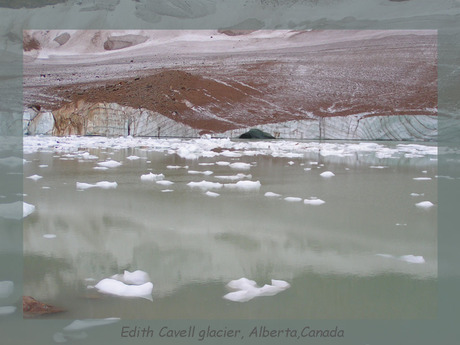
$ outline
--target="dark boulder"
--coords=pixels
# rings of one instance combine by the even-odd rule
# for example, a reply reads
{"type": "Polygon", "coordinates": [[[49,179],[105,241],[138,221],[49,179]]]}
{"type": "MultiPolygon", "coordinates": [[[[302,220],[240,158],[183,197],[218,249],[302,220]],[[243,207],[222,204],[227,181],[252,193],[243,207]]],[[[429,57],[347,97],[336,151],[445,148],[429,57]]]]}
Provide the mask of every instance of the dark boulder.
{"type": "Polygon", "coordinates": [[[247,132],[240,135],[239,138],[242,139],[275,139],[275,137],[269,134],[258,129],[252,129],[247,132]]]}

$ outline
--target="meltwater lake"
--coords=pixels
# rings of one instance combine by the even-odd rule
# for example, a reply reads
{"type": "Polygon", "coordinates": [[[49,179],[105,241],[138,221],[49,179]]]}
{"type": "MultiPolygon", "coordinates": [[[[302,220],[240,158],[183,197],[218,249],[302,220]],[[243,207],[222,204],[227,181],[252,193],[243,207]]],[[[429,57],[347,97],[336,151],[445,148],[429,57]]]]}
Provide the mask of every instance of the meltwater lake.
{"type": "Polygon", "coordinates": [[[252,141],[221,139],[176,139],[73,137],[24,137],[24,201],[30,214],[24,218],[24,294],[67,311],[46,318],[207,319],[429,319],[436,317],[437,239],[437,150],[435,143],[312,141],[252,141]],[[124,271],[132,272],[141,282],[127,281],[124,271]],[[139,295],[122,292],[142,286],[146,289],[139,295]]]}

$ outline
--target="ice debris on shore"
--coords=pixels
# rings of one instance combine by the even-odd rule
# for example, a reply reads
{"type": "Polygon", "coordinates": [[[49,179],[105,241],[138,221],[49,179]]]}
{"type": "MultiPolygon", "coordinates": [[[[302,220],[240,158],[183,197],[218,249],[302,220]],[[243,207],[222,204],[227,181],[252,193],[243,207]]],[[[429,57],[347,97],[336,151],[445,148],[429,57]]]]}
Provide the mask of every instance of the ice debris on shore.
{"type": "Polygon", "coordinates": [[[137,270],[133,272],[126,271],[122,274],[118,274],[111,277],[103,279],[96,284],[95,287],[101,293],[123,297],[137,297],[152,300],[153,285],[147,273],[141,270],[137,270]]]}
{"type": "Polygon", "coordinates": [[[80,182],[76,182],[76,188],[80,190],[84,190],[92,188],[111,189],[113,189],[117,187],[118,186],[117,182],[101,181],[94,184],[84,183],[80,182]]]}
{"type": "Polygon", "coordinates": [[[256,297],[265,296],[273,296],[289,288],[290,284],[282,280],[271,279],[271,285],[266,284],[262,287],[258,287],[256,282],[243,277],[237,280],[233,280],[228,283],[227,287],[231,289],[237,290],[238,291],[230,292],[223,296],[223,298],[231,301],[238,302],[246,302],[256,297]]]}

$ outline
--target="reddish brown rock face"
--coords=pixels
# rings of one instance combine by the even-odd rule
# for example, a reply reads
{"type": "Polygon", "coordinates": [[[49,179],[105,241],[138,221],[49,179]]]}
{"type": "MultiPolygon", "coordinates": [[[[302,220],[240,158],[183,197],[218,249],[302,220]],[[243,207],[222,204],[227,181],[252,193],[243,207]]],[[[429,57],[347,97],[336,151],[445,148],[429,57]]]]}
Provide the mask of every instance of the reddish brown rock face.
{"type": "Polygon", "coordinates": [[[58,313],[66,311],[65,310],[40,302],[36,300],[30,296],[23,296],[23,314],[24,318],[29,318],[47,314],[51,314],[58,313]]]}
{"type": "MultiPolygon", "coordinates": [[[[56,110],[83,102],[87,104],[114,103],[136,109],[142,108],[159,114],[204,133],[222,133],[230,130],[291,121],[319,120],[325,118],[355,116],[359,117],[437,115],[437,38],[435,32],[395,31],[315,31],[311,32],[291,32],[287,38],[276,41],[277,45],[269,45],[264,38],[250,38],[252,33],[218,33],[204,43],[204,36],[198,41],[183,41],[145,48],[136,55],[120,57],[114,55],[94,62],[87,59],[80,66],[71,60],[62,60],[67,64],[57,65],[50,63],[25,65],[24,99],[27,106],[39,104],[46,109],[56,110]],[[232,39],[216,39],[218,34],[232,39]],[[205,53],[200,52],[199,47],[209,50],[205,53]],[[246,50],[238,51],[239,46],[244,46],[246,50]],[[209,52],[211,46],[216,48],[215,52],[209,52]]],[[[67,113],[63,119],[56,118],[56,132],[70,121],[77,135],[81,126],[78,115],[67,113]]]]}

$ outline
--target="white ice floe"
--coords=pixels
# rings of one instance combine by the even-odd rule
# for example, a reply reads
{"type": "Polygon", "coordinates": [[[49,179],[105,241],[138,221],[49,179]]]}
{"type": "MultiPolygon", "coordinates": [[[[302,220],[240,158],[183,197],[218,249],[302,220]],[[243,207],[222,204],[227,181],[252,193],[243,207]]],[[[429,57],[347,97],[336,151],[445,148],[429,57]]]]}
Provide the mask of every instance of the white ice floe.
{"type": "Polygon", "coordinates": [[[318,206],[316,205],[321,205],[325,203],[326,202],[322,200],[317,198],[312,198],[308,199],[304,199],[304,204],[318,206]]]}
{"type": "Polygon", "coordinates": [[[417,177],[413,178],[413,180],[420,181],[425,181],[432,180],[432,178],[428,177],[417,177]]]}
{"type": "Polygon", "coordinates": [[[249,170],[251,166],[251,164],[247,163],[240,162],[237,162],[229,164],[229,167],[236,170],[249,170]]]}
{"type": "Polygon", "coordinates": [[[29,176],[26,178],[36,181],[44,177],[41,176],[39,175],[34,174],[36,175],[33,175],[29,176]]]}
{"type": "Polygon", "coordinates": [[[111,189],[117,188],[118,185],[117,182],[101,181],[94,184],[84,183],[80,182],[76,182],[76,188],[80,190],[84,190],[92,188],[111,189]]]}
{"type": "Polygon", "coordinates": [[[194,188],[199,188],[204,190],[215,189],[219,189],[223,187],[223,184],[215,182],[211,182],[203,180],[204,181],[198,182],[191,182],[187,184],[189,187],[194,188]]]}
{"type": "Polygon", "coordinates": [[[250,174],[245,175],[247,174],[237,173],[239,174],[227,176],[219,175],[220,176],[215,176],[215,178],[223,180],[229,180],[231,181],[240,180],[244,178],[248,178],[248,179],[252,178],[252,175],[250,174]]]}
{"type": "Polygon", "coordinates": [[[226,157],[237,158],[242,157],[242,154],[238,152],[230,151],[227,150],[222,152],[219,154],[226,157]]]}
{"type": "Polygon", "coordinates": [[[208,191],[204,194],[211,197],[217,197],[221,195],[219,194],[214,192],[208,191]]]}
{"type": "Polygon", "coordinates": [[[0,307],[0,315],[8,315],[13,314],[16,310],[17,308],[14,306],[4,306],[0,307]]]}
{"type": "Polygon", "coordinates": [[[3,298],[7,298],[13,293],[14,289],[14,283],[11,281],[0,281],[0,299],[3,298]]]}
{"type": "Polygon", "coordinates": [[[168,169],[187,169],[190,167],[188,166],[183,166],[173,165],[169,165],[165,167],[168,169]]]}
{"type": "Polygon", "coordinates": [[[142,181],[159,181],[164,179],[166,177],[162,174],[154,174],[150,172],[149,174],[144,174],[140,177],[142,181]]]}
{"type": "Polygon", "coordinates": [[[213,172],[208,170],[209,171],[201,171],[189,170],[188,173],[191,174],[198,175],[200,174],[205,175],[209,175],[213,174],[213,172]]]}
{"type": "Polygon", "coordinates": [[[320,176],[324,178],[329,178],[335,176],[335,174],[330,171],[326,171],[320,174],[320,176]]]}
{"type": "Polygon", "coordinates": [[[100,166],[98,167],[93,167],[93,169],[98,170],[107,170],[110,168],[106,167],[100,166]]]}
{"type": "Polygon", "coordinates": [[[410,263],[414,263],[419,264],[425,263],[425,260],[423,256],[416,256],[411,254],[407,255],[399,256],[399,257],[389,254],[376,254],[376,256],[378,256],[391,259],[395,259],[410,263]]]}
{"type": "Polygon", "coordinates": [[[285,197],[284,200],[288,202],[298,202],[302,201],[302,198],[298,197],[285,197]]]}
{"type": "Polygon", "coordinates": [[[35,211],[35,206],[21,201],[15,201],[17,202],[10,203],[0,204],[0,218],[13,219],[18,220],[27,217],[35,211]]]}
{"type": "Polygon", "coordinates": [[[212,166],[216,164],[214,163],[210,163],[202,162],[204,163],[200,163],[197,165],[204,166],[212,166]]]}
{"type": "Polygon", "coordinates": [[[313,169],[309,168],[304,168],[304,171],[310,171],[313,169]]]}
{"type": "Polygon", "coordinates": [[[138,297],[147,299],[152,300],[152,295],[153,285],[150,281],[140,285],[130,285],[116,279],[109,278],[105,278],[98,282],[94,287],[100,292],[106,294],[114,295],[122,297],[138,297]]]}
{"type": "Polygon", "coordinates": [[[116,274],[109,278],[114,279],[115,279],[122,282],[126,284],[135,285],[141,285],[146,283],[150,281],[150,278],[147,272],[141,270],[137,270],[132,272],[125,270],[123,274],[116,274]]]}
{"type": "Polygon", "coordinates": [[[127,157],[126,158],[126,159],[134,161],[132,160],[138,160],[141,158],[138,156],[132,155],[127,157]]]}
{"type": "Polygon", "coordinates": [[[411,193],[410,195],[415,197],[420,196],[424,196],[424,193],[419,194],[421,193],[411,193]]]}
{"type": "Polygon", "coordinates": [[[387,166],[371,166],[368,168],[377,169],[384,169],[389,167],[387,166]]]}
{"type": "Polygon", "coordinates": [[[231,301],[238,302],[246,302],[256,297],[265,296],[273,296],[289,288],[290,284],[284,281],[271,279],[271,285],[266,284],[262,287],[258,287],[255,281],[244,278],[232,281],[227,284],[227,287],[238,291],[231,292],[223,296],[223,298],[231,301]]]}
{"type": "Polygon", "coordinates": [[[114,168],[122,165],[123,164],[117,161],[111,160],[107,160],[109,161],[100,162],[96,163],[100,166],[110,168],[114,168]]]}
{"type": "Polygon", "coordinates": [[[221,166],[227,166],[231,164],[230,162],[224,161],[218,161],[214,164],[221,166]]]}
{"type": "Polygon", "coordinates": [[[42,186],[41,188],[47,190],[52,188],[48,186],[42,186]]]}
{"type": "Polygon", "coordinates": [[[417,203],[415,206],[419,208],[427,209],[432,207],[435,205],[432,202],[428,201],[424,201],[417,203]]]}
{"type": "Polygon", "coordinates": [[[156,183],[164,186],[168,186],[174,184],[174,182],[167,180],[157,180],[156,183]]]}
{"type": "Polygon", "coordinates": [[[37,167],[41,168],[45,168],[49,166],[45,164],[44,164],[42,164],[37,167]]]}
{"type": "Polygon", "coordinates": [[[238,181],[237,183],[231,184],[224,184],[224,187],[227,188],[241,190],[248,191],[255,190],[259,190],[261,186],[261,185],[260,181],[238,181]]]}
{"type": "Polygon", "coordinates": [[[289,160],[288,165],[293,165],[296,163],[294,161],[290,161],[289,160]]]}
{"type": "Polygon", "coordinates": [[[57,237],[55,234],[44,234],[43,237],[47,239],[53,239],[57,237]]]}
{"type": "Polygon", "coordinates": [[[161,192],[166,193],[174,192],[174,190],[170,189],[163,189],[165,190],[161,190],[161,192]]]}
{"type": "Polygon", "coordinates": [[[418,264],[425,263],[425,258],[424,260],[423,256],[405,255],[398,258],[400,259],[400,260],[411,263],[416,263],[418,264]]]}
{"type": "Polygon", "coordinates": [[[264,196],[269,197],[281,197],[281,195],[273,192],[266,192],[264,195],[264,196]]]}

